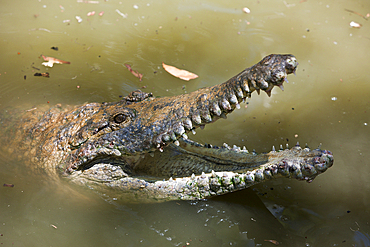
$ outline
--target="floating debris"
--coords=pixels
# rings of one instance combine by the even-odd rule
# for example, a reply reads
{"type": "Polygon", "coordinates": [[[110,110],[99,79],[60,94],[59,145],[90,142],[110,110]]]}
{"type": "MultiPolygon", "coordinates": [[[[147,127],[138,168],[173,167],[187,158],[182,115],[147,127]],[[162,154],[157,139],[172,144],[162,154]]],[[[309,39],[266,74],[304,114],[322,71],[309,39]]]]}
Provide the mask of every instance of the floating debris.
{"type": "Polygon", "coordinates": [[[127,18],[128,14],[124,14],[117,9],[115,11],[124,18],[127,18]]]}
{"type": "Polygon", "coordinates": [[[167,65],[162,62],[162,65],[165,70],[172,75],[183,80],[189,81],[190,79],[194,79],[198,77],[199,76],[195,74],[185,70],[179,69],[173,66],[167,65]]]}
{"type": "Polygon", "coordinates": [[[251,12],[249,8],[245,7],[241,10],[243,10],[243,12],[249,14],[251,12]]]}
{"type": "Polygon", "coordinates": [[[140,82],[142,79],[143,75],[138,72],[139,71],[134,71],[129,64],[124,64],[127,68],[135,77],[139,78],[140,82]]]}
{"type": "Polygon", "coordinates": [[[14,187],[14,184],[10,184],[4,183],[3,186],[6,187],[14,187]]]}
{"type": "Polygon", "coordinates": [[[42,54],[43,59],[49,62],[43,62],[42,65],[50,67],[54,67],[53,66],[54,63],[59,64],[70,64],[70,62],[61,60],[59,59],[57,59],[53,57],[47,57],[43,55],[42,54]]]}
{"type": "Polygon", "coordinates": [[[356,22],[352,21],[351,20],[350,25],[351,27],[356,28],[360,28],[362,25],[356,22]]]}
{"type": "Polygon", "coordinates": [[[82,18],[79,16],[77,16],[75,17],[79,24],[80,23],[82,22],[82,18]]]}
{"type": "Polygon", "coordinates": [[[35,73],[34,76],[40,76],[49,78],[49,73],[47,72],[45,73],[35,73]]]}

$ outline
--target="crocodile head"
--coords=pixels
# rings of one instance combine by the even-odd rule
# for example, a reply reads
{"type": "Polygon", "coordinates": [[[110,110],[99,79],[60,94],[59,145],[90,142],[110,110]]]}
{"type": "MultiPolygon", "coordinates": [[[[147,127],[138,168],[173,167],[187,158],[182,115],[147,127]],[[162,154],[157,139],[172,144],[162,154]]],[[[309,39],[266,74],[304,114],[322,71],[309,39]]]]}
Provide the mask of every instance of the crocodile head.
{"type": "Polygon", "coordinates": [[[61,160],[58,166],[72,181],[98,187],[104,184],[133,194],[137,197],[171,199],[194,199],[205,198],[245,188],[268,179],[282,177],[294,178],[300,180],[311,181],[333,164],[333,157],[330,151],[316,149],[302,148],[298,146],[288,149],[273,150],[269,153],[261,154],[250,153],[244,148],[224,146],[220,147],[200,144],[188,139],[187,133],[226,116],[234,110],[240,108],[239,103],[243,101],[255,91],[265,91],[270,97],[272,89],[276,86],[283,89],[283,84],[288,74],[294,73],[298,64],[294,55],[269,55],[252,67],[248,68],[224,83],[211,87],[203,88],[191,93],[172,97],[155,98],[150,94],[136,90],[119,102],[98,104],[87,104],[66,113],[59,119],[63,126],[54,145],[58,150],[68,151],[69,155],[61,160]]]}

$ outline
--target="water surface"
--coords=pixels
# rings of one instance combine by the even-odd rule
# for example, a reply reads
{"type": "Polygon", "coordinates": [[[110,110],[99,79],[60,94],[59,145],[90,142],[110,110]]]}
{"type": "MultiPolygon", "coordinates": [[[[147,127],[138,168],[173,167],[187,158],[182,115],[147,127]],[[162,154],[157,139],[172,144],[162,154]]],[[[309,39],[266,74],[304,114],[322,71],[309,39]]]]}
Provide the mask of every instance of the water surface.
{"type": "Polygon", "coordinates": [[[185,1],[102,1],[98,3],[36,0],[26,1],[14,0],[0,3],[0,111],[12,107],[32,107],[42,104],[81,104],[85,102],[118,101],[121,96],[139,88],[158,96],[171,96],[223,82],[271,53],[290,53],[296,56],[300,64],[296,76],[290,76],[284,92],[275,87],[272,97],[253,95],[247,106],[229,116],[227,120],[221,120],[190,137],[196,141],[221,145],[225,143],[246,146],[259,152],[268,152],[273,145],[305,143],[314,148],[322,143],[322,148],[331,150],[335,157],[334,166],[310,184],[284,179],[268,182],[243,191],[205,201],[152,204],[133,204],[97,194],[85,188],[76,188],[61,180],[52,180],[35,172],[17,159],[5,153],[0,154],[0,183],[14,183],[14,188],[0,187],[0,243],[7,246],[275,246],[269,240],[279,241],[279,246],[370,246],[369,120],[370,106],[369,94],[370,86],[369,65],[370,43],[369,21],[345,9],[366,15],[370,10],[369,1],[185,1]],[[198,79],[187,82],[172,77],[161,68],[162,62],[186,69],[199,75],[198,79]],[[72,62],[48,68],[42,66],[41,54],[72,62]],[[144,75],[141,82],[126,69],[125,62],[144,75]],[[50,78],[34,77],[35,72],[50,72],[50,78]],[[359,30],[349,27],[351,20],[363,24],[359,30]],[[251,10],[250,14],[242,13],[243,6],[251,10]],[[86,16],[89,11],[96,11],[95,16],[86,16]],[[75,16],[80,16],[83,20],[79,24],[75,16]]]}

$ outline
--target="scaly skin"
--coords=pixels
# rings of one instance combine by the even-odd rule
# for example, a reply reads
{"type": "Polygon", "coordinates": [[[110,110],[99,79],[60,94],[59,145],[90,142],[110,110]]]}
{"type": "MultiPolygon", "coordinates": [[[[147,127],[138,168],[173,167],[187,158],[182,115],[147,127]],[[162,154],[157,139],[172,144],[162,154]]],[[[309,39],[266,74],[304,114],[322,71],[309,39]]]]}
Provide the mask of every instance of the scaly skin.
{"type": "MultiPolygon", "coordinates": [[[[277,86],[283,89],[282,85],[288,74],[294,73],[298,64],[293,55],[269,55],[255,65],[246,69],[226,82],[212,87],[203,88],[191,93],[172,97],[154,98],[151,94],[135,91],[119,102],[111,103],[92,103],[73,108],[57,106],[46,112],[36,108],[28,110],[11,123],[3,116],[1,121],[2,127],[10,138],[5,142],[11,147],[17,146],[17,151],[21,151],[29,157],[33,157],[33,162],[36,166],[54,175],[58,170],[66,177],[75,183],[88,185],[104,192],[107,187],[118,189],[124,194],[141,201],[182,199],[187,200],[206,198],[242,189],[272,178],[285,177],[311,181],[333,164],[333,157],[330,151],[303,149],[298,146],[286,150],[272,151],[266,154],[251,154],[237,147],[231,148],[226,145],[220,148],[209,145],[205,146],[189,140],[186,133],[225,117],[236,108],[240,108],[239,104],[256,91],[264,90],[270,97],[272,88],[277,86]]],[[[15,114],[9,114],[8,118],[12,118],[15,114]]]]}

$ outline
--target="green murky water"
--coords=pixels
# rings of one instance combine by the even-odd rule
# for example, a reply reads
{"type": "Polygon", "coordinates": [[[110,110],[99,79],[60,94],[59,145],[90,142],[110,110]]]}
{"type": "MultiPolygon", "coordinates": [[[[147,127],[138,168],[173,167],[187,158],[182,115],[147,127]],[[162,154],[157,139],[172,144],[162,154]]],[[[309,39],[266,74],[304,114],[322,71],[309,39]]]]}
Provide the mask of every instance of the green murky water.
{"type": "Polygon", "coordinates": [[[248,107],[237,111],[225,120],[221,120],[190,137],[198,141],[220,145],[224,142],[246,146],[259,152],[266,152],[274,145],[299,142],[314,147],[322,143],[322,148],[331,150],[335,156],[334,166],[310,184],[287,180],[272,181],[247,190],[205,201],[133,205],[128,202],[118,202],[82,188],[75,188],[61,181],[51,181],[4,153],[0,153],[0,183],[14,183],[14,188],[0,186],[0,243],[4,246],[273,246],[268,240],[278,240],[281,246],[370,246],[370,187],[369,183],[370,91],[369,61],[370,47],[369,21],[344,9],[352,10],[365,15],[370,12],[370,2],[366,1],[184,1],[105,1],[93,2],[31,0],[33,1],[1,1],[0,6],[0,110],[10,107],[32,107],[41,104],[80,104],[86,102],[117,101],[132,90],[143,87],[158,96],[175,95],[222,82],[271,53],[293,53],[300,63],[296,78],[291,75],[283,93],[275,87],[272,97],[253,95],[248,107]],[[187,82],[172,77],[161,68],[162,62],[186,69],[199,75],[198,79],[187,82]],[[42,66],[41,54],[72,62],[49,68],[42,66]],[[144,75],[141,82],[126,69],[125,62],[144,75]],[[32,76],[37,72],[50,72],[50,78],[32,76]],[[363,25],[359,30],[349,27],[351,20],[363,25]],[[250,14],[242,13],[243,6],[251,10],[250,14]],[[266,206],[276,213],[278,220],[267,210],[266,206]],[[96,11],[95,16],[86,16],[89,11],[96,11]],[[79,24],[74,16],[80,16],[83,20],[79,24]]]}

